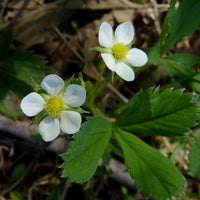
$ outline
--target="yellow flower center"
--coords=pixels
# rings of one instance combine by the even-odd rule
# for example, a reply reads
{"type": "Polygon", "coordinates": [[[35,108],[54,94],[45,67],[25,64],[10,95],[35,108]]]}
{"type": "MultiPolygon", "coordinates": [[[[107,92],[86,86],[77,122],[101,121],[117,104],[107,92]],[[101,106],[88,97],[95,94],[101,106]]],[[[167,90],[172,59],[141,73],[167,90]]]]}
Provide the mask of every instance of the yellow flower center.
{"type": "Polygon", "coordinates": [[[112,48],[111,49],[112,55],[113,55],[115,59],[120,60],[124,59],[126,56],[128,52],[128,48],[124,43],[120,42],[115,44],[114,44],[112,48]]]}
{"type": "Polygon", "coordinates": [[[57,96],[52,96],[51,98],[47,100],[45,107],[45,108],[49,115],[50,115],[54,117],[59,116],[59,115],[63,110],[64,106],[64,102],[63,102],[62,98],[61,98],[57,96]]]}

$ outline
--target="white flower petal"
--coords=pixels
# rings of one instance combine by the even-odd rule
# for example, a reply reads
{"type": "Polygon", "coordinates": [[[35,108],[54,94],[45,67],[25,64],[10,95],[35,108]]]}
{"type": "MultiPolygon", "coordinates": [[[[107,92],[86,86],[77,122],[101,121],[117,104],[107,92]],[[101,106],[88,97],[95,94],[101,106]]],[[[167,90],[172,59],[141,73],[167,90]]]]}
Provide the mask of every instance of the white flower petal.
{"type": "Polygon", "coordinates": [[[117,63],[117,68],[116,73],[122,78],[127,81],[133,81],[135,78],[135,74],[132,68],[125,64],[124,62],[120,61],[117,63]]]}
{"type": "Polygon", "coordinates": [[[72,84],[68,86],[63,96],[63,99],[66,104],[72,107],[77,107],[81,106],[85,102],[86,96],[86,92],[85,88],[79,85],[75,84],[72,84]]]}
{"type": "Polygon", "coordinates": [[[104,61],[108,68],[112,71],[116,71],[116,62],[114,58],[111,54],[106,53],[102,53],[101,55],[104,61]]]}
{"type": "Polygon", "coordinates": [[[23,98],[20,104],[20,106],[24,114],[30,117],[37,115],[38,113],[44,109],[44,105],[45,103],[44,99],[37,93],[35,92],[33,92],[29,94],[23,98]]]}
{"type": "Polygon", "coordinates": [[[72,111],[63,111],[61,114],[60,127],[63,132],[69,134],[73,134],[79,131],[81,124],[81,120],[82,122],[81,116],[78,112],[72,111]]]}
{"type": "Polygon", "coordinates": [[[119,25],[118,26],[116,29],[115,33],[115,37],[117,41],[117,42],[121,42],[127,45],[131,43],[133,40],[135,32],[134,34],[134,28],[132,24],[133,23],[127,22],[125,22],[119,25]]]}
{"type": "Polygon", "coordinates": [[[58,118],[54,118],[54,117],[49,116],[47,117],[40,122],[39,127],[39,132],[41,135],[44,141],[48,142],[54,140],[59,134],[60,133],[59,122],[58,118]]]}
{"type": "Polygon", "coordinates": [[[64,81],[58,76],[54,74],[51,74],[47,76],[42,80],[41,85],[41,87],[45,90],[46,90],[47,93],[51,95],[55,95],[59,93],[58,92],[64,87],[64,81]]]}
{"type": "Polygon", "coordinates": [[[100,27],[98,37],[99,42],[101,46],[106,47],[112,47],[113,45],[113,30],[110,24],[106,22],[103,22],[100,27]]]}
{"type": "Polygon", "coordinates": [[[146,64],[148,60],[147,54],[143,51],[141,49],[135,48],[131,48],[133,49],[130,49],[126,57],[127,61],[132,65],[136,67],[138,67],[142,66],[146,64]]]}

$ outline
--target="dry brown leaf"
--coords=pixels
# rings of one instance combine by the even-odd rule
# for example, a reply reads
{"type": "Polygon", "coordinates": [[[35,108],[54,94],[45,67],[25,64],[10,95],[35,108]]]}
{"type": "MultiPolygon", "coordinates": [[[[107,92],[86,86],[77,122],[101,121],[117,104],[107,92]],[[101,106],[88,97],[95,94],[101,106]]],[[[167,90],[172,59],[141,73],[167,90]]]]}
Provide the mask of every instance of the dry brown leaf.
{"type": "Polygon", "coordinates": [[[135,11],[132,9],[121,9],[117,10],[114,10],[113,13],[115,20],[116,18],[117,23],[122,23],[128,21],[130,21],[131,22],[135,16],[134,15],[135,11]]]}

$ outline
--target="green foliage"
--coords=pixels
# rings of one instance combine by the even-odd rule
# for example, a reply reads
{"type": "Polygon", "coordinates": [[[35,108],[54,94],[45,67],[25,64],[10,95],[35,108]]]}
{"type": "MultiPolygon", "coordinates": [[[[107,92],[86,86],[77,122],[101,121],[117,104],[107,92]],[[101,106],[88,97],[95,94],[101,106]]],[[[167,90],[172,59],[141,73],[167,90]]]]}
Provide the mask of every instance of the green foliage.
{"type": "Polygon", "coordinates": [[[47,73],[47,72],[45,69],[45,62],[40,60],[39,56],[34,54],[30,52],[16,52],[16,53],[9,55],[7,59],[6,60],[6,67],[10,69],[17,79],[18,78],[24,81],[28,84],[34,86],[34,81],[33,83],[32,78],[35,82],[40,83],[41,81],[47,73]]]}
{"type": "Polygon", "coordinates": [[[109,148],[107,148],[104,152],[102,156],[103,161],[106,166],[110,166],[109,165],[111,158],[111,152],[109,148]]]}
{"type": "Polygon", "coordinates": [[[197,138],[199,139],[193,141],[190,149],[189,159],[190,161],[190,170],[193,176],[196,177],[200,177],[200,138],[197,138]]]}
{"type": "Polygon", "coordinates": [[[20,194],[18,191],[12,190],[14,191],[10,191],[9,194],[11,199],[14,200],[24,200],[24,199],[20,194]]]}
{"type": "Polygon", "coordinates": [[[170,76],[176,80],[178,82],[185,86],[189,89],[193,90],[197,92],[200,92],[200,73],[196,71],[195,66],[196,64],[200,64],[200,59],[199,59],[196,57],[189,54],[174,54],[161,59],[161,62],[164,67],[170,76]]]}
{"type": "Polygon", "coordinates": [[[148,62],[149,64],[158,65],[160,64],[160,53],[162,45],[162,42],[157,42],[153,47],[149,49],[147,53],[148,55],[148,62]]]}
{"type": "Polygon", "coordinates": [[[63,177],[68,177],[68,181],[75,181],[78,183],[82,183],[86,181],[91,178],[94,174],[96,170],[99,161],[104,152],[107,147],[112,133],[111,129],[113,125],[105,119],[99,116],[87,118],[87,122],[83,123],[81,127],[81,131],[80,131],[74,135],[74,141],[71,142],[68,153],[62,154],[62,159],[63,157],[64,162],[61,167],[64,168],[63,177]]]}
{"type": "Polygon", "coordinates": [[[61,190],[65,187],[66,179],[62,179],[61,182],[54,186],[54,188],[50,195],[46,200],[60,200],[60,196],[61,190]]]}
{"type": "Polygon", "coordinates": [[[172,89],[167,89],[160,93],[158,88],[156,89],[150,88],[144,92],[139,92],[133,99],[127,109],[124,110],[118,117],[116,121],[116,125],[125,130],[137,133],[149,134],[165,136],[172,137],[183,137],[189,130],[188,128],[195,126],[195,122],[193,122],[199,118],[199,109],[196,103],[199,97],[191,93],[183,93],[183,90],[177,89],[179,90],[172,91],[172,89]]]}
{"type": "Polygon", "coordinates": [[[8,54],[10,50],[10,48],[12,44],[14,39],[14,35],[13,30],[9,29],[8,30],[4,30],[2,31],[1,29],[0,34],[0,58],[5,59],[5,58],[8,54]]]}
{"type": "Polygon", "coordinates": [[[137,137],[130,133],[119,129],[115,129],[114,132],[117,140],[122,148],[125,160],[125,163],[129,171],[131,176],[135,181],[137,188],[143,192],[146,197],[150,197],[151,195],[155,198],[159,200],[165,200],[173,196],[178,197],[181,191],[183,191],[184,179],[183,175],[180,173],[170,160],[165,157],[158,151],[145,143],[137,137]]]}
{"type": "Polygon", "coordinates": [[[173,1],[173,7],[172,5],[169,14],[170,12],[169,22],[171,26],[171,30],[168,38],[162,50],[162,53],[164,53],[168,51],[178,40],[187,35],[189,35],[193,33],[198,27],[200,23],[200,11],[199,13],[200,7],[200,1],[198,0],[183,0],[181,1],[177,11],[173,8],[175,1],[173,1]]]}
{"type": "Polygon", "coordinates": [[[71,22],[71,26],[75,29],[79,28],[78,27],[78,25],[77,21],[73,20],[69,21],[71,22]]]}
{"type": "Polygon", "coordinates": [[[4,115],[10,118],[17,119],[21,114],[22,116],[22,112],[18,105],[18,99],[14,93],[9,91],[10,92],[5,93],[6,95],[1,97],[0,102],[1,102],[0,105],[0,112],[3,113],[4,113],[4,115]]]}
{"type": "Polygon", "coordinates": [[[2,99],[6,95],[8,91],[12,91],[16,94],[21,98],[25,96],[25,95],[33,90],[33,88],[28,84],[22,80],[21,80],[17,78],[13,75],[2,70],[0,70],[0,89],[1,87],[0,99],[2,99]]]}
{"type": "Polygon", "coordinates": [[[15,101],[16,101],[17,98],[16,95],[21,98],[31,91],[32,91],[32,87],[23,81],[8,73],[1,70],[0,71],[0,86],[1,90],[0,95],[0,112],[7,116],[12,118],[15,119],[22,114],[22,113],[15,101]]]}
{"type": "Polygon", "coordinates": [[[13,170],[11,176],[11,181],[14,182],[17,180],[24,174],[26,167],[24,163],[19,163],[13,170]]]}
{"type": "Polygon", "coordinates": [[[168,21],[169,16],[169,12],[165,17],[162,27],[161,33],[159,39],[159,41],[164,41],[165,39],[168,35],[168,34],[170,31],[171,26],[170,25],[168,21]]]}

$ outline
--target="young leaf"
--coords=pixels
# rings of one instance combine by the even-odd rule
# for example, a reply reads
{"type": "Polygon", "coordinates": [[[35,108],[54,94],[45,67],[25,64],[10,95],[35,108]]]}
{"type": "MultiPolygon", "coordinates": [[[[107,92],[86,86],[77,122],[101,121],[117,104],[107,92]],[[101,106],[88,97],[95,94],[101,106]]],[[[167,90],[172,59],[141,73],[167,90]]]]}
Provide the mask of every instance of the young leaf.
{"type": "Polygon", "coordinates": [[[168,74],[178,82],[185,86],[189,89],[193,90],[197,92],[200,92],[200,73],[197,72],[195,68],[196,63],[197,64],[200,64],[200,59],[199,59],[196,57],[189,54],[174,54],[161,59],[161,62],[168,74]]]}
{"type": "Polygon", "coordinates": [[[178,197],[183,190],[184,180],[183,176],[177,169],[170,160],[165,157],[158,151],[145,143],[134,135],[128,132],[119,129],[115,129],[114,132],[116,138],[122,148],[125,160],[125,163],[129,171],[131,176],[135,181],[137,188],[143,192],[146,197],[150,197],[152,194],[155,199],[160,200],[165,200],[173,196],[178,197]]]}
{"type": "Polygon", "coordinates": [[[82,183],[90,179],[94,174],[96,170],[99,161],[104,152],[108,145],[112,132],[112,125],[109,121],[99,116],[87,118],[87,122],[83,123],[81,127],[81,131],[80,131],[74,135],[74,141],[71,142],[68,153],[62,154],[62,159],[63,157],[64,162],[61,167],[65,168],[62,177],[68,177],[68,181],[75,181],[78,183],[82,183]]]}
{"type": "Polygon", "coordinates": [[[198,140],[193,141],[192,145],[191,145],[189,157],[190,163],[190,170],[193,176],[195,177],[199,177],[200,175],[200,138],[196,139],[198,140]]]}
{"type": "Polygon", "coordinates": [[[172,17],[170,17],[170,21],[169,21],[171,25],[171,32],[166,43],[165,44],[162,50],[162,54],[168,51],[178,40],[187,35],[189,35],[193,33],[198,27],[200,23],[200,11],[199,13],[200,7],[200,1],[198,0],[183,0],[181,1],[177,11],[174,14],[174,9],[169,10],[172,11],[173,11],[172,17]]]}
{"type": "Polygon", "coordinates": [[[179,90],[172,91],[172,89],[167,89],[159,94],[159,88],[155,89],[151,88],[143,92],[139,92],[133,99],[131,103],[128,108],[123,111],[118,117],[116,121],[116,125],[125,130],[133,132],[165,136],[172,137],[183,137],[189,131],[188,128],[195,126],[195,122],[193,122],[199,118],[199,109],[196,103],[198,99],[197,96],[192,93],[183,93],[183,90],[177,89],[179,90]]]}

